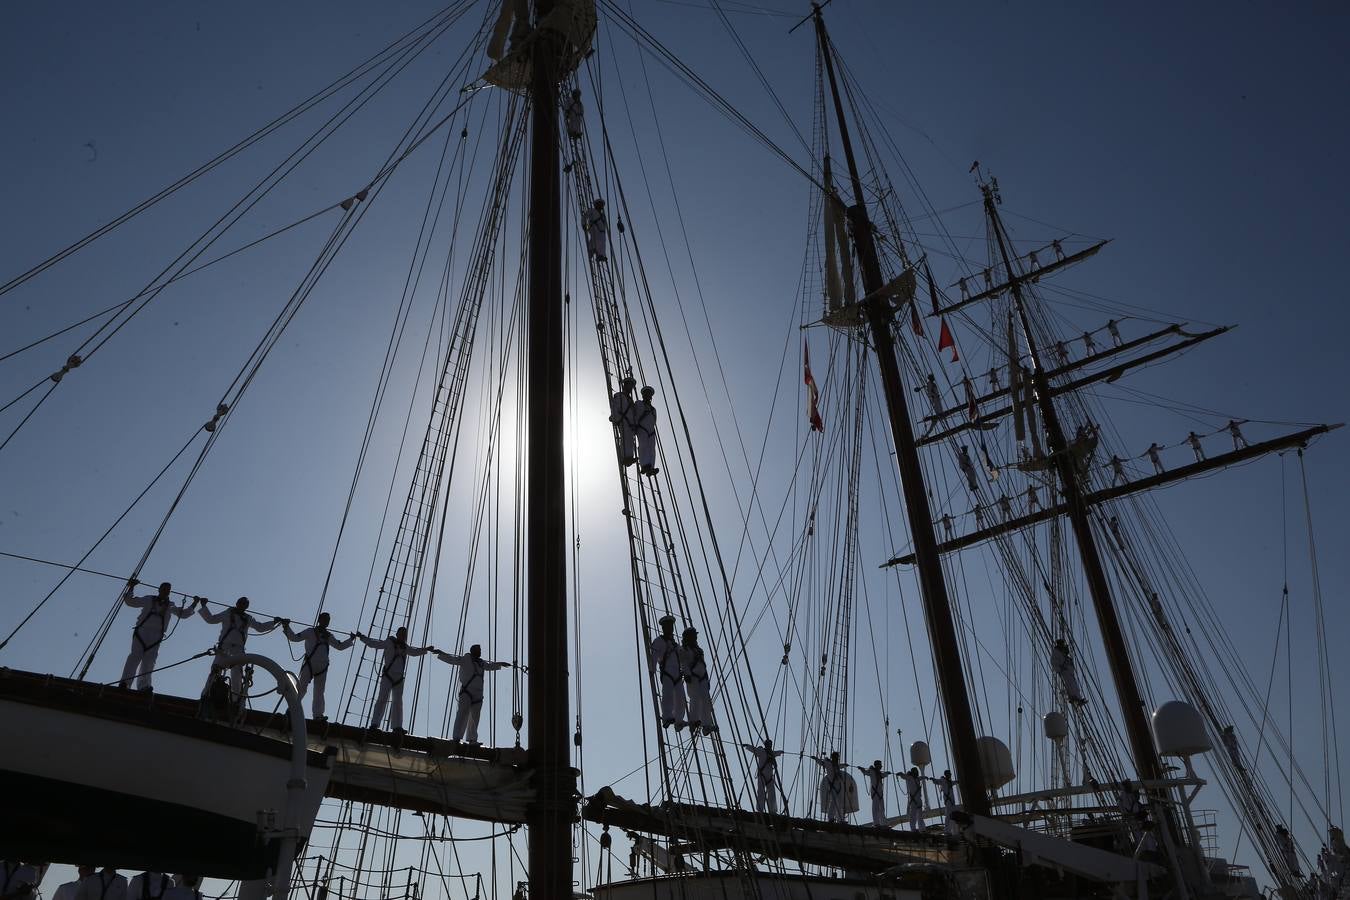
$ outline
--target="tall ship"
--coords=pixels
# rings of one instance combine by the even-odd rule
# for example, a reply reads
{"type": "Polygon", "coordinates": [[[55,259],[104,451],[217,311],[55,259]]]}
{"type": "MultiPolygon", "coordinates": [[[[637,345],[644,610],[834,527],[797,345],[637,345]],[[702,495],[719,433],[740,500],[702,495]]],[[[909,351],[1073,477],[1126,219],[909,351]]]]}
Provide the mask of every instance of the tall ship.
{"type": "Polygon", "coordinates": [[[889,900],[941,898],[1327,898],[1348,896],[1336,714],[1336,640],[1323,604],[1311,466],[1338,424],[1264,421],[1130,386],[1153,369],[1217,357],[1232,324],[1197,323],[1080,289],[1111,244],[1013,213],[1025,185],[1000,184],[996,159],[970,164],[968,196],[940,211],[908,165],[889,117],[829,29],[850,6],[817,3],[773,19],[809,77],[809,102],[770,83],[731,17],[754,4],[709,3],[797,142],[782,143],[616,0],[463,1],[445,7],[257,130],[36,264],[6,262],[0,305],[46,304],[40,328],[16,313],[0,351],[0,466],[18,502],[50,505],[40,525],[7,527],[1,553],[10,582],[0,637],[0,848],[7,899],[23,900],[81,876],[106,893],[106,871],[168,873],[210,897],[393,900],[433,897],[889,900]],[[719,151],[663,121],[652,72],[664,72],[743,134],[737,152],[790,175],[804,213],[799,262],[752,238],[776,202],[736,197],[735,269],[702,269],[699,237],[712,226],[681,201],[672,158],[718,165],[719,151]],[[1283,585],[1271,621],[1241,621],[1187,553],[1215,539],[1171,527],[1157,492],[1180,496],[1207,478],[1279,484],[1278,499],[1251,502],[1284,545],[1267,559],[1228,559],[1246,578],[1283,585]],[[1254,657],[1237,634],[1272,627],[1270,656],[1254,657]]]}

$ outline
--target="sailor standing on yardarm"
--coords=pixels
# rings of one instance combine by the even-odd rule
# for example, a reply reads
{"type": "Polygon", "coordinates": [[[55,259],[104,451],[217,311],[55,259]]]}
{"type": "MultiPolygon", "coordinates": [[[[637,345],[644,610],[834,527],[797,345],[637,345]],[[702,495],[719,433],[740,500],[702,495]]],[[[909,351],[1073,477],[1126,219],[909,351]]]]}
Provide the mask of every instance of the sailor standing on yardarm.
{"type": "MultiPolygon", "coordinates": [[[[221,624],[221,629],[216,648],[216,657],[213,661],[206,688],[209,689],[219,670],[223,668],[222,659],[236,658],[244,653],[249,629],[260,634],[270,632],[280,624],[280,620],[276,618],[265,624],[248,614],[249,598],[240,596],[234,606],[214,614],[208,613],[204,599],[199,612],[201,618],[209,624],[221,624]]],[[[244,693],[243,678],[243,662],[235,661],[229,667],[229,679],[232,701],[238,703],[244,693]]]]}
{"type": "Polygon", "coordinates": [[[388,705],[390,731],[400,734],[405,733],[403,726],[403,689],[408,658],[421,656],[428,652],[434,652],[435,648],[431,646],[417,648],[407,645],[407,627],[401,627],[387,639],[372,639],[359,632],[354,635],[367,647],[383,651],[378,687],[372,716],[369,726],[370,730],[378,730],[388,705]]]}
{"type": "Polygon", "coordinates": [[[756,781],[755,807],[758,812],[765,812],[776,815],[778,810],[777,757],[782,756],[784,751],[773,749],[773,741],[765,737],[762,747],[746,744],[740,745],[753,754],[755,759],[756,781]]]}
{"type": "Polygon", "coordinates": [[[121,599],[124,604],[140,611],[133,629],[132,644],[123,669],[120,686],[129,690],[135,677],[137,690],[152,691],[152,675],[160,648],[167,632],[169,615],[181,619],[190,616],[202,599],[194,597],[191,604],[175,605],[171,599],[171,583],[161,583],[157,593],[134,597],[133,592],[140,582],[134,578],[128,580],[126,588],[121,599]]]}
{"type": "Polygon", "coordinates": [[[326,674],[328,670],[330,649],[342,651],[350,648],[356,639],[353,635],[344,640],[337,639],[328,629],[331,618],[329,612],[319,614],[316,626],[293,632],[289,618],[281,620],[284,632],[290,642],[304,642],[305,650],[296,686],[299,698],[303,698],[312,680],[314,687],[314,694],[312,702],[312,715],[315,720],[325,720],[325,696],[326,674]]]}
{"type": "Polygon", "coordinates": [[[456,715],[451,740],[458,741],[467,738],[468,743],[478,745],[478,727],[484,696],[484,673],[509,667],[510,663],[483,660],[480,645],[475,644],[470,647],[468,654],[457,655],[435,650],[435,654],[441,661],[458,666],[460,687],[458,695],[456,715]]]}

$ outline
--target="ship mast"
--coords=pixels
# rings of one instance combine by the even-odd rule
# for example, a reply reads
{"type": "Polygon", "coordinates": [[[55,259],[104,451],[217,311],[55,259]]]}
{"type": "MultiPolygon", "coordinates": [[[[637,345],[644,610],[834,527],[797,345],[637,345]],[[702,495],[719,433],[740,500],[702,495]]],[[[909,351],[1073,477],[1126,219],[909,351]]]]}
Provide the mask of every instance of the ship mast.
{"type": "Polygon", "coordinates": [[[813,17],[830,87],[842,145],[851,178],[854,201],[848,212],[866,294],[865,312],[883,385],[910,531],[913,539],[923,607],[939,681],[939,691],[952,744],[957,780],[961,785],[964,809],[972,814],[988,816],[990,808],[952,609],[942,568],[930,508],[907,403],[907,394],[898,366],[884,294],[885,283],[879,264],[872,226],[867,213],[865,196],[838,88],[830,44],[819,4],[813,4],[813,17]]]}
{"type": "MultiPolygon", "coordinates": [[[[1022,290],[1021,280],[1013,269],[1006,231],[997,210],[996,184],[981,183],[984,206],[1007,276],[1015,309],[1027,347],[1033,390],[1047,436],[1049,455],[1061,487],[1122,712],[1138,777],[1146,781],[1159,781],[1166,777],[1146,717],[1146,712],[1088,514],[1089,509],[1063,427],[1056,410],[1050,385],[1040,358],[1022,290]]],[[[1154,807],[1164,846],[1185,871],[1176,873],[1182,896],[1187,894],[1183,881],[1194,881],[1196,865],[1179,843],[1180,832],[1170,806],[1158,804],[1154,807]]]]}
{"type": "MultiPolygon", "coordinates": [[[[570,830],[576,811],[568,741],[566,538],[564,448],[564,357],[558,123],[558,78],[563,36],[542,27],[534,35],[531,59],[531,90],[530,207],[528,229],[529,260],[527,423],[528,428],[526,525],[529,688],[528,692],[529,759],[536,799],[527,814],[531,897],[571,897],[573,887],[570,830]]],[[[541,22],[554,6],[553,0],[534,0],[535,22],[541,22]]]]}

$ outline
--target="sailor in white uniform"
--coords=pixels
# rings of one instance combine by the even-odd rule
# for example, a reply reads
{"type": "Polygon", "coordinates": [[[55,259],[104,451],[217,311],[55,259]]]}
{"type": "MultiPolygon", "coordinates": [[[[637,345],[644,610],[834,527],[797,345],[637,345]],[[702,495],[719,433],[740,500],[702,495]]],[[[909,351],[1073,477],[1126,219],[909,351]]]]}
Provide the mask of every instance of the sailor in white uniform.
{"type": "MultiPolygon", "coordinates": [[[[203,599],[199,611],[201,618],[209,624],[220,624],[221,628],[216,647],[216,657],[213,661],[206,688],[209,689],[219,669],[223,668],[220,661],[224,658],[236,657],[244,653],[249,630],[262,634],[274,630],[280,623],[280,619],[274,618],[266,624],[248,614],[249,598],[240,596],[234,606],[213,614],[208,612],[203,599]]],[[[230,692],[234,702],[239,703],[243,693],[243,663],[236,663],[229,667],[230,692]]]]}
{"type": "Polygon", "coordinates": [[[609,421],[618,429],[620,446],[619,452],[622,465],[627,466],[637,463],[637,453],[635,447],[635,434],[630,416],[630,412],[636,401],[633,394],[637,381],[630,375],[623,378],[621,384],[622,389],[611,396],[609,421]]]}
{"type": "Polygon", "coordinates": [[[886,812],[885,807],[885,790],[886,778],[890,773],[883,771],[881,760],[875,760],[869,767],[859,767],[867,779],[867,790],[871,803],[872,825],[876,827],[885,827],[886,812]]]}
{"type": "Polygon", "coordinates": [[[374,731],[381,725],[387,705],[389,708],[389,725],[392,732],[403,733],[403,690],[407,659],[411,657],[419,657],[436,649],[431,646],[417,648],[407,645],[407,627],[399,627],[395,634],[385,639],[372,639],[359,632],[354,633],[367,647],[383,651],[379,680],[374,708],[369,728],[374,731]]]}
{"type": "Polygon", "coordinates": [[[1055,640],[1051,653],[1050,664],[1053,671],[1060,678],[1067,696],[1071,703],[1082,705],[1087,702],[1077,679],[1075,665],[1066,641],[1062,638],[1055,640]]]}
{"type": "Polygon", "coordinates": [[[819,787],[820,804],[827,822],[844,823],[847,814],[857,810],[856,784],[846,770],[846,765],[842,762],[838,751],[832,751],[828,758],[811,757],[823,770],[819,787]]]}
{"type": "Polygon", "coordinates": [[[120,686],[130,690],[134,677],[137,690],[152,691],[152,676],[159,650],[167,632],[170,615],[180,619],[190,616],[200,601],[194,597],[191,604],[175,605],[171,598],[171,583],[161,583],[157,593],[134,597],[133,592],[140,582],[133,578],[128,581],[121,600],[125,605],[140,610],[133,630],[132,645],[123,669],[120,686]]]}
{"type": "Polygon", "coordinates": [[[783,751],[774,750],[772,741],[766,737],[761,747],[746,744],[740,745],[753,754],[755,759],[756,783],[755,807],[757,811],[778,814],[777,757],[783,755],[783,751]]]}
{"type": "Polygon", "coordinates": [[[511,663],[487,661],[482,658],[480,645],[474,643],[467,654],[457,655],[435,650],[435,655],[443,662],[459,666],[459,687],[456,715],[451,740],[458,741],[465,739],[471,744],[478,745],[478,727],[484,696],[484,673],[509,667],[511,663]]]}
{"type": "Polygon", "coordinates": [[[592,208],[583,213],[582,222],[587,241],[588,253],[598,261],[603,262],[607,260],[607,242],[608,228],[603,199],[596,199],[592,208]]]}
{"type": "Polygon", "coordinates": [[[0,861],[0,900],[31,900],[40,881],[38,871],[33,865],[18,861],[0,861]]]}
{"type": "Polygon", "coordinates": [[[116,869],[109,867],[105,868],[80,880],[76,890],[76,900],[127,900],[128,883],[125,877],[117,873],[116,869]]]}
{"type": "Polygon", "coordinates": [[[687,691],[688,719],[694,732],[716,733],[720,730],[713,717],[710,682],[705,655],[697,640],[698,632],[694,627],[688,627],[682,632],[681,664],[684,672],[687,691]]]}
{"type": "Polygon", "coordinates": [[[581,98],[581,93],[580,89],[574,89],[570,99],[564,108],[564,122],[569,137],[574,140],[581,138],[583,134],[584,124],[584,109],[581,98]]]}
{"type": "Polygon", "coordinates": [[[939,799],[944,808],[945,821],[944,828],[946,834],[951,835],[956,834],[956,824],[953,819],[953,813],[956,805],[954,789],[954,781],[950,770],[944,770],[943,775],[935,781],[938,789],[939,799]]]}
{"type": "Polygon", "coordinates": [[[660,706],[663,726],[675,725],[677,731],[684,728],[687,704],[680,647],[674,634],[675,616],[665,615],[660,618],[661,633],[652,642],[649,648],[648,664],[650,673],[659,677],[660,706]]]}
{"type": "Polygon", "coordinates": [[[354,634],[343,640],[336,638],[328,628],[331,618],[329,613],[324,612],[319,615],[315,626],[296,632],[292,630],[291,623],[287,618],[280,621],[288,641],[303,642],[305,649],[296,685],[299,696],[303,699],[311,681],[315,687],[312,703],[312,715],[315,720],[325,720],[325,689],[330,650],[342,651],[351,647],[355,640],[354,634]]]}
{"type": "Polygon", "coordinates": [[[659,473],[659,469],[655,466],[656,428],[658,416],[652,401],[655,391],[651,386],[644,386],[641,391],[641,399],[633,404],[629,411],[630,423],[637,441],[639,472],[650,477],[659,473]]]}
{"type": "Polygon", "coordinates": [[[163,900],[202,900],[202,894],[200,888],[200,876],[189,874],[180,874],[176,880],[177,884],[166,892],[163,900]]]}
{"type": "Polygon", "coordinates": [[[913,767],[907,772],[901,773],[899,777],[903,780],[907,804],[906,811],[911,829],[915,831],[921,830],[923,826],[921,814],[923,806],[921,777],[917,767],[913,767]]]}
{"type": "Polygon", "coordinates": [[[52,900],[75,900],[80,880],[93,874],[95,870],[93,866],[83,865],[77,867],[77,879],[60,885],[53,894],[52,900]]]}
{"type": "Polygon", "coordinates": [[[129,883],[127,900],[164,900],[166,895],[175,885],[174,879],[169,875],[162,873],[146,871],[133,877],[129,883]]]}

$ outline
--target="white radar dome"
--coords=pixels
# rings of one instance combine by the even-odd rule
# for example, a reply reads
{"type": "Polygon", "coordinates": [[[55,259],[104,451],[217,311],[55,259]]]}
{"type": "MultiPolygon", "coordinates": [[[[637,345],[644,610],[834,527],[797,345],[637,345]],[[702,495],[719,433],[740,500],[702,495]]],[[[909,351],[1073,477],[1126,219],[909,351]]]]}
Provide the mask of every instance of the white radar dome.
{"type": "Polygon", "coordinates": [[[1010,750],[1000,739],[990,736],[977,738],[977,745],[987,789],[992,790],[1003,786],[1014,780],[1016,775],[1010,750]]]}
{"type": "Polygon", "coordinates": [[[1200,714],[1188,703],[1174,699],[1159,706],[1152,716],[1152,727],[1156,746],[1161,756],[1187,757],[1212,750],[1212,744],[1200,714]]]}
{"type": "Polygon", "coordinates": [[[1056,742],[1066,739],[1068,735],[1068,723],[1063,713],[1059,711],[1051,711],[1043,716],[1043,726],[1045,737],[1056,742]]]}
{"type": "Polygon", "coordinates": [[[916,741],[911,744],[910,751],[910,756],[911,764],[923,768],[931,765],[931,754],[929,746],[925,741],[916,741]]]}

